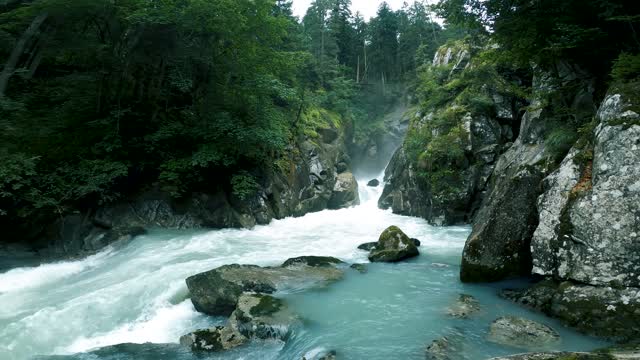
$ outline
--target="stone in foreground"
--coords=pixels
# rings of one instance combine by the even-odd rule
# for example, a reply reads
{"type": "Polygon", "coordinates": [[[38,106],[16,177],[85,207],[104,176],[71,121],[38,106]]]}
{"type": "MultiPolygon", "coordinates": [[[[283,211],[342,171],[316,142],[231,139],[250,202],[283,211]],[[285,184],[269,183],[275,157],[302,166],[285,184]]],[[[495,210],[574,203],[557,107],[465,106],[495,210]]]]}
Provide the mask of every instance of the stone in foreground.
{"type": "Polygon", "coordinates": [[[435,340],[427,347],[426,352],[426,360],[463,360],[464,356],[462,355],[463,351],[463,347],[460,339],[456,338],[451,338],[447,336],[435,340]]]}
{"type": "Polygon", "coordinates": [[[512,316],[507,316],[496,319],[491,325],[487,339],[492,342],[503,345],[526,349],[543,347],[550,344],[558,343],[561,340],[559,334],[554,330],[548,326],[523,318],[512,316]]]}
{"type": "Polygon", "coordinates": [[[343,264],[339,259],[328,257],[305,256],[287,260],[281,267],[261,267],[253,265],[227,265],[186,278],[186,282],[191,295],[191,300],[197,311],[214,316],[228,316],[235,310],[239,298],[243,292],[270,294],[279,290],[292,289],[302,289],[330,283],[343,277],[344,271],[336,266],[343,264]]]}
{"type": "Polygon", "coordinates": [[[414,257],[418,256],[419,252],[414,242],[401,230],[395,226],[391,226],[382,233],[375,248],[371,252],[368,258],[372,262],[397,262],[414,257]]]}

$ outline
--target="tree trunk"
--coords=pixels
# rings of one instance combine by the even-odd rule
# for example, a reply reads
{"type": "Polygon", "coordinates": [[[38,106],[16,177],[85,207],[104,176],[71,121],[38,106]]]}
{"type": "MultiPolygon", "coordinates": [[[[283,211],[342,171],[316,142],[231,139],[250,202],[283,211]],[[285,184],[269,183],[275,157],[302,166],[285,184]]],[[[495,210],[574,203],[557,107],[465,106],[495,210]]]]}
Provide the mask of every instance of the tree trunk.
{"type": "Polygon", "coordinates": [[[35,18],[17,42],[4,67],[0,75],[0,98],[4,98],[9,79],[14,73],[20,59],[23,54],[28,43],[37,33],[40,27],[48,17],[48,13],[42,13],[35,18]]]}

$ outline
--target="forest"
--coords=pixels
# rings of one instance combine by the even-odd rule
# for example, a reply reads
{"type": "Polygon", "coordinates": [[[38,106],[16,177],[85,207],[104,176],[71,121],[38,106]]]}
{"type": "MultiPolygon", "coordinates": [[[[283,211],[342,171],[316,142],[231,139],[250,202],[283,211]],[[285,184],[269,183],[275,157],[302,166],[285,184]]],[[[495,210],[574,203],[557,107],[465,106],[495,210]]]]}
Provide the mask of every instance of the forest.
{"type": "Polygon", "coordinates": [[[364,137],[375,128],[375,117],[397,98],[422,64],[430,63],[437,47],[463,33],[453,26],[445,30],[435,22],[430,7],[418,1],[395,12],[384,2],[376,17],[367,22],[358,14],[351,14],[349,0],[316,0],[302,20],[292,16],[291,1],[256,0],[164,1],[150,3],[143,0],[94,1],[54,0],[21,1],[9,0],[0,5],[0,58],[4,64],[0,78],[0,142],[0,223],[11,229],[17,224],[46,221],[65,214],[114,201],[153,186],[177,198],[197,189],[222,187],[239,196],[250,195],[265,168],[274,165],[291,150],[291,144],[312,133],[319,122],[339,119],[364,137]]]}

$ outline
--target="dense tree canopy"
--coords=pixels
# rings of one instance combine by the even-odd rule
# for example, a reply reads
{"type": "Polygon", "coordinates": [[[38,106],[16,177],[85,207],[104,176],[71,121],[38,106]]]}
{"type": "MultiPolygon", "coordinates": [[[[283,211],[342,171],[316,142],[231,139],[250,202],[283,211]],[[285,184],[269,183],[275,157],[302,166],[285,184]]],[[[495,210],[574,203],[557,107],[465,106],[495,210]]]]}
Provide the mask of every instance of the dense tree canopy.
{"type": "Polygon", "coordinates": [[[0,221],[5,224],[60,215],[107,202],[153,187],[176,197],[221,186],[243,196],[251,192],[265,167],[275,166],[300,136],[310,136],[309,128],[317,125],[303,114],[323,108],[348,121],[368,122],[386,101],[377,101],[378,87],[357,87],[357,83],[398,82],[417,67],[413,53],[417,48],[436,49],[440,27],[430,21],[426,8],[420,2],[396,13],[383,3],[377,17],[367,24],[359,14],[351,14],[349,0],[316,0],[301,21],[292,15],[290,0],[167,0],[150,2],[143,0],[11,0],[0,4],[0,141],[0,221]]]}

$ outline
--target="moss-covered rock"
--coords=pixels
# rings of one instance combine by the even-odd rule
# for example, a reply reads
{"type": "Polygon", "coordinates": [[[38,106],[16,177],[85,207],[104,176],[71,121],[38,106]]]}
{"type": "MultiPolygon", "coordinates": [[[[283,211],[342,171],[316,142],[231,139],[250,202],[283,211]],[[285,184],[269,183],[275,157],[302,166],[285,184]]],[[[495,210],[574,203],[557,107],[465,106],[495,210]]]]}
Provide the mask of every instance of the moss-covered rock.
{"type": "Polygon", "coordinates": [[[282,267],[300,266],[321,267],[333,266],[344,263],[338,259],[333,257],[315,256],[303,256],[301,257],[292,258],[287,260],[283,263],[282,267]]]}
{"type": "Polygon", "coordinates": [[[239,299],[238,304],[236,309],[230,317],[227,326],[248,338],[271,339],[285,339],[292,327],[300,321],[298,316],[291,312],[286,305],[283,300],[268,295],[260,294],[243,294],[239,299]]]}
{"type": "Polygon", "coordinates": [[[243,287],[236,283],[227,280],[222,277],[219,271],[214,270],[207,272],[192,276],[186,279],[187,286],[191,295],[191,300],[196,310],[209,315],[230,315],[234,310],[238,300],[243,291],[243,287]]]}
{"type": "Polygon", "coordinates": [[[218,326],[213,328],[195,331],[195,332],[182,336],[179,341],[181,345],[189,347],[194,351],[216,352],[228,350],[242,345],[248,341],[247,338],[231,327],[218,326]]]}
{"type": "Polygon", "coordinates": [[[418,256],[419,252],[415,244],[402,230],[395,226],[391,226],[382,232],[376,246],[369,255],[369,260],[373,262],[398,262],[413,257],[418,256]]]}
{"type": "Polygon", "coordinates": [[[470,295],[466,294],[460,294],[458,298],[455,303],[448,307],[446,313],[450,316],[456,318],[465,319],[470,317],[479,312],[481,308],[478,300],[474,297],[470,295]]]}

